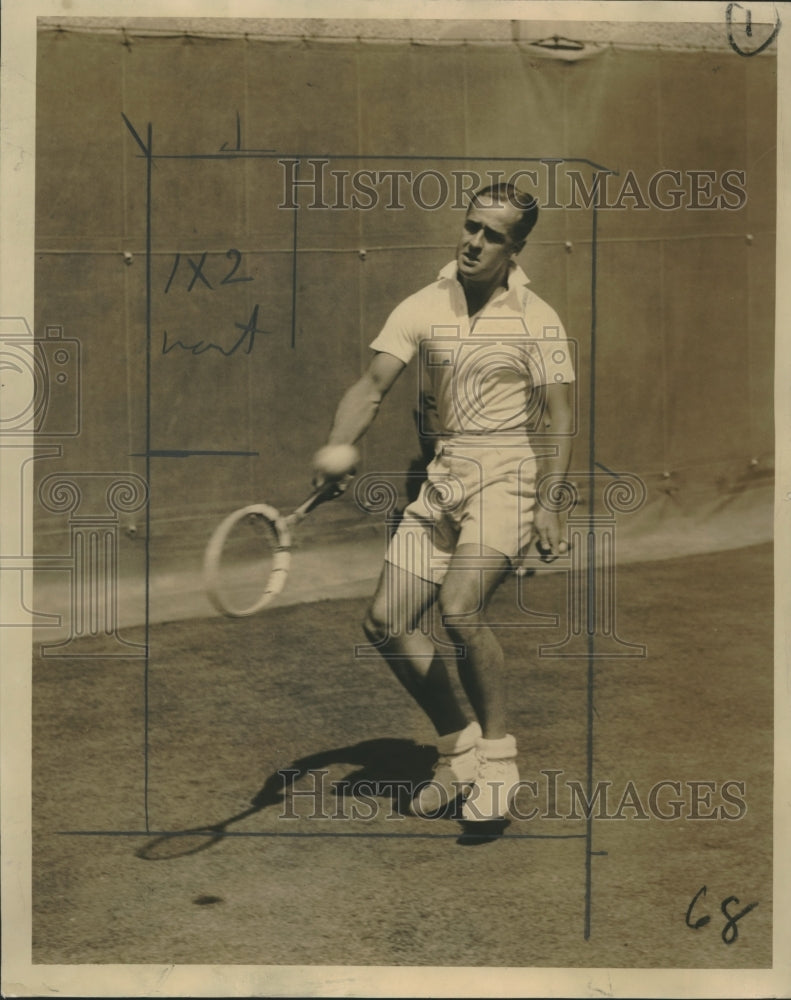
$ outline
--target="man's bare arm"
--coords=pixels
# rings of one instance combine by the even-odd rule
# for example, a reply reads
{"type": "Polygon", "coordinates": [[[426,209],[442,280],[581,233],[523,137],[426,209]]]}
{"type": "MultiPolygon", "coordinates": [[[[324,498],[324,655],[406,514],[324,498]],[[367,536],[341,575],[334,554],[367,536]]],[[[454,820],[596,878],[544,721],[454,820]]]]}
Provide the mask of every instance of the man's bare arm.
{"type": "Polygon", "coordinates": [[[404,363],[394,356],[383,352],[375,354],[368,368],[361,378],[349,388],[341,399],[336,411],[331,431],[328,440],[329,444],[352,444],[362,437],[372,424],[378,412],[381,402],[405,367],[404,363]]]}
{"type": "MultiPolygon", "coordinates": [[[[568,471],[571,457],[573,417],[572,401],[573,385],[566,383],[556,383],[546,387],[546,410],[545,431],[540,443],[553,445],[555,454],[541,456],[538,461],[538,483],[546,475],[565,477],[568,471]]],[[[566,550],[566,543],[562,536],[560,519],[557,514],[544,508],[537,504],[535,511],[535,527],[543,548],[550,551],[555,556],[566,550]]]]}

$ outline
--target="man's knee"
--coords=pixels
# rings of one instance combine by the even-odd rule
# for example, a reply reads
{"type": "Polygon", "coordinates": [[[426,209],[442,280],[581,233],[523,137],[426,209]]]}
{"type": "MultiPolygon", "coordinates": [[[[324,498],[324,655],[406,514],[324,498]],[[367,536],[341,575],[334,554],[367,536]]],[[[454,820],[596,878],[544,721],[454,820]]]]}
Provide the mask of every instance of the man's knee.
{"type": "Polygon", "coordinates": [[[391,632],[386,615],[382,613],[382,609],[376,604],[372,604],[367,610],[365,617],[362,623],[363,632],[370,643],[377,645],[386,641],[391,632]]]}
{"type": "Polygon", "coordinates": [[[452,636],[458,637],[466,629],[480,627],[484,620],[484,597],[478,581],[475,581],[475,586],[459,586],[460,581],[450,578],[442,587],[439,594],[439,606],[442,624],[452,636]]]}
{"type": "MultiPolygon", "coordinates": [[[[509,565],[508,558],[495,550],[488,549],[483,552],[492,558],[499,557],[501,565],[483,569],[454,568],[452,563],[439,592],[438,599],[443,624],[452,635],[471,628],[479,628],[485,624],[485,611],[488,603],[502,581],[509,565]]],[[[476,555],[482,554],[477,550],[476,555]]]]}
{"type": "Polygon", "coordinates": [[[441,595],[439,603],[442,624],[451,635],[458,634],[466,628],[477,626],[481,621],[481,613],[482,609],[479,604],[468,601],[460,600],[452,596],[444,600],[441,595]]]}

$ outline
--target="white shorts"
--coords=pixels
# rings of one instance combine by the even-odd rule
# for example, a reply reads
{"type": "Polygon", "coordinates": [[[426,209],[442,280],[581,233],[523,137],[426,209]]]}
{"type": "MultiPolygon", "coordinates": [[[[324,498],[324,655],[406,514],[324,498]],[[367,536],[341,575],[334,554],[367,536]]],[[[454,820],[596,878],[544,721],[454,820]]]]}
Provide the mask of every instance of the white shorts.
{"type": "Polygon", "coordinates": [[[513,562],[531,541],[535,500],[536,459],[527,439],[510,440],[496,446],[474,438],[465,437],[441,443],[427,470],[428,477],[415,501],[406,507],[403,518],[388,547],[386,561],[408,572],[438,584],[443,580],[458,545],[473,545],[484,558],[484,549],[494,549],[513,562]]]}

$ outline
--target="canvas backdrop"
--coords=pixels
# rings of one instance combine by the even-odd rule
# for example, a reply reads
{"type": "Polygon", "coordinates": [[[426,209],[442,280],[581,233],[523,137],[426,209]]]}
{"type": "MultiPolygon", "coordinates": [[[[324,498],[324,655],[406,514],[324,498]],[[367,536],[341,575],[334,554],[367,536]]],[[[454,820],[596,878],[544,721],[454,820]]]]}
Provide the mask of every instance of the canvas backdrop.
{"type": "MultiPolygon", "coordinates": [[[[585,59],[550,58],[525,44],[439,44],[165,36],[43,30],[38,41],[36,336],[53,326],[80,343],[79,430],[36,462],[38,481],[57,472],[135,473],[150,483],[150,509],[122,515],[124,543],[139,547],[147,530],[158,553],[200,546],[216,516],[242,503],[268,499],[285,506],[300,500],[308,487],[310,456],[325,438],[338,397],[368,364],[369,344],[396,303],[428,282],[452,255],[464,212],[454,193],[454,172],[536,170],[541,203],[549,201],[553,170],[561,208],[545,208],[520,260],[536,292],[555,306],[578,353],[577,429],[573,463],[582,484],[590,463],[592,422],[596,462],[614,472],[640,475],[659,513],[743,494],[771,474],[773,447],[773,365],[775,60],[767,55],[747,59],[731,51],[597,50],[585,59]],[[611,202],[631,170],[645,201],[650,178],[661,170],[681,171],[684,206],[670,211],[625,195],[616,209],[567,204],[570,169],[587,186],[603,166],[611,202]],[[352,174],[361,170],[427,171],[416,202],[409,179],[399,181],[399,209],[380,176],[372,208],[350,208],[352,174]],[[690,209],[690,171],[714,171],[711,197],[721,197],[723,171],[743,171],[741,208],[690,209]],[[291,186],[323,171],[323,189],[291,186]],[[438,173],[449,182],[444,199],[438,173]]],[[[413,364],[396,387],[364,444],[363,469],[402,474],[419,453],[413,416],[418,382],[413,364]]],[[[363,518],[349,497],[324,522],[353,525],[363,518]]],[[[37,506],[39,533],[64,534],[64,518],[37,506]]],[[[53,380],[48,420],[56,428],[62,399],[53,380]]]]}

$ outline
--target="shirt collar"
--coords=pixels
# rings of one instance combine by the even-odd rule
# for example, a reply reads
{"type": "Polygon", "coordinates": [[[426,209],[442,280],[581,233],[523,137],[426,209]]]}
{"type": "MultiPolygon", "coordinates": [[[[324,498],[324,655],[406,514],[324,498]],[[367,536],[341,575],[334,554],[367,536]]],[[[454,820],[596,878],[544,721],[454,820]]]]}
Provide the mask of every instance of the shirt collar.
{"type": "MultiPolygon", "coordinates": [[[[508,280],[508,295],[514,294],[518,296],[524,292],[530,281],[526,274],[522,269],[515,261],[511,261],[509,265],[508,280]]],[[[458,267],[455,259],[444,266],[438,273],[437,280],[443,279],[452,281],[456,284],[457,280],[458,267]]]]}

